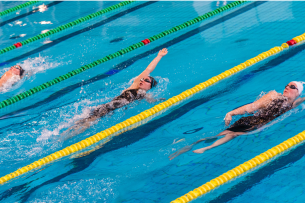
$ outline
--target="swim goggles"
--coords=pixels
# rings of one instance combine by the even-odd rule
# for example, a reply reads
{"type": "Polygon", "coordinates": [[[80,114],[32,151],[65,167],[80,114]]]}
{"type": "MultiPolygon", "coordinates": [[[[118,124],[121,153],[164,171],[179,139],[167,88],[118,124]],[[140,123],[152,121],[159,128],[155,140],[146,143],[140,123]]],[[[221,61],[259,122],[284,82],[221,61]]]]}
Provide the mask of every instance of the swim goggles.
{"type": "Polygon", "coordinates": [[[299,90],[293,85],[286,85],[285,88],[288,86],[290,89],[295,89],[299,90]]]}
{"type": "Polygon", "coordinates": [[[149,76],[147,76],[151,78],[151,80],[150,82],[147,78],[145,79],[143,78],[139,81],[143,82],[144,81],[151,84],[151,88],[155,86],[155,83],[153,79],[149,76]]]}
{"type": "Polygon", "coordinates": [[[18,65],[17,65],[13,66],[13,67],[19,70],[21,70],[21,67],[18,65]]]}
{"type": "Polygon", "coordinates": [[[152,84],[152,82],[146,78],[146,79],[143,78],[139,81],[143,82],[144,81],[148,83],[152,84]]]}

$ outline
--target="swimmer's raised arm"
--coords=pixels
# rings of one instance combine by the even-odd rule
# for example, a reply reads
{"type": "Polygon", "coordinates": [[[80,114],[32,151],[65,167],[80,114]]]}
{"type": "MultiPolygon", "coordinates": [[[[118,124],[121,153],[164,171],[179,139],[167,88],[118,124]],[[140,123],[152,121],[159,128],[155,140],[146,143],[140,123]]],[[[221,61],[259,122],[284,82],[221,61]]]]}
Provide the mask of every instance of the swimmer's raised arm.
{"type": "Polygon", "coordinates": [[[232,116],[237,115],[241,115],[247,113],[251,113],[256,111],[264,107],[273,99],[278,96],[278,93],[276,91],[272,91],[262,97],[256,101],[252,103],[245,105],[234,110],[233,110],[226,114],[225,119],[225,124],[228,125],[229,125],[231,120],[232,120],[232,116]]]}
{"type": "Polygon", "coordinates": [[[138,85],[141,79],[146,77],[150,75],[151,71],[152,73],[153,71],[163,56],[165,56],[168,52],[166,48],[162,48],[164,49],[160,50],[156,58],[153,59],[153,60],[143,72],[138,76],[137,76],[135,80],[129,89],[136,88],[138,85]]]}

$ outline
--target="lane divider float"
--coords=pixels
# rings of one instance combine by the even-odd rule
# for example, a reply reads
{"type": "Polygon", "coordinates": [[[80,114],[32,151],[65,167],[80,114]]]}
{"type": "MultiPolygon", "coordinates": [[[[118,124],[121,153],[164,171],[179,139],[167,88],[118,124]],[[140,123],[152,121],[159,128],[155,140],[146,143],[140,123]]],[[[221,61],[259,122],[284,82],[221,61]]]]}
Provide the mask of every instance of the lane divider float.
{"type": "Polygon", "coordinates": [[[30,1],[19,5],[12,8],[10,8],[4,11],[0,12],[0,17],[16,11],[29,6],[39,2],[41,1],[30,1]]]}
{"type": "MultiPolygon", "coordinates": [[[[107,129],[96,134],[81,141],[49,155],[11,173],[0,178],[0,185],[16,177],[54,161],[66,156],[84,149],[85,148],[97,143],[102,140],[106,138],[110,138],[110,136],[117,135],[126,131],[137,123],[139,127],[144,119],[150,119],[158,113],[166,110],[170,107],[178,104],[183,100],[187,99],[193,96],[193,94],[197,93],[219,81],[220,81],[234,74],[259,62],[283,51],[284,50],[289,48],[289,44],[285,43],[278,47],[274,47],[267,51],[262,53],[257,56],[246,61],[204,82],[197,85],[192,88],[185,91],[180,94],[169,99],[149,109],[144,111],[137,115],[130,118],[107,129]]],[[[189,193],[174,201],[175,203],[180,202],[190,201],[195,198],[192,194],[189,198],[189,193]]],[[[299,43],[305,40],[305,33],[293,39],[295,39],[299,43]]],[[[205,193],[198,193],[196,189],[196,197],[197,197],[205,193]]],[[[289,143],[284,149],[291,147],[289,143]]]]}
{"type": "MultiPolygon", "coordinates": [[[[53,85],[72,77],[94,67],[101,64],[132,51],[137,49],[145,45],[171,34],[188,27],[189,26],[200,22],[222,12],[235,7],[239,5],[248,2],[246,1],[236,1],[231,3],[212,11],[200,16],[181,24],[170,29],[155,35],[151,37],[134,44],[126,48],[124,48],[112,54],[110,54],[104,57],[89,64],[83,66],[75,70],[69,72],[50,81],[43,83],[43,84],[26,91],[15,96],[0,102],[0,109],[1,109],[15,103],[28,97],[53,85]]],[[[131,1],[127,1],[126,3],[121,3],[125,5],[131,1]]],[[[11,47],[11,49],[15,49],[17,47],[13,46],[14,48],[11,47]]],[[[22,46],[17,43],[16,46],[22,46]]],[[[110,8],[106,8],[106,10],[110,8]]]]}
{"type": "MultiPolygon", "coordinates": [[[[186,203],[191,201],[201,196],[222,185],[242,175],[248,171],[257,167],[274,157],[298,145],[302,144],[305,139],[305,130],[295,136],[270,149],[263,153],[242,164],[223,174],[212,180],[193,190],[171,202],[172,203],[186,203]]],[[[266,52],[264,52],[256,57],[253,58],[245,62],[251,63],[262,59],[260,58],[271,56],[275,52],[279,52],[290,47],[294,45],[305,41],[305,33],[292,39],[281,45],[281,47],[275,47],[266,52]]]]}
{"type": "Polygon", "coordinates": [[[95,18],[105,14],[106,13],[117,9],[136,1],[132,0],[134,1],[124,1],[114,5],[106,8],[99,11],[80,18],[76,20],[65,24],[48,31],[46,33],[40,34],[20,42],[14,44],[8,47],[4,48],[0,50],[0,54],[3,54],[20,47],[24,45],[29,44],[36,41],[44,38],[72,27],[79,24],[95,18]]]}

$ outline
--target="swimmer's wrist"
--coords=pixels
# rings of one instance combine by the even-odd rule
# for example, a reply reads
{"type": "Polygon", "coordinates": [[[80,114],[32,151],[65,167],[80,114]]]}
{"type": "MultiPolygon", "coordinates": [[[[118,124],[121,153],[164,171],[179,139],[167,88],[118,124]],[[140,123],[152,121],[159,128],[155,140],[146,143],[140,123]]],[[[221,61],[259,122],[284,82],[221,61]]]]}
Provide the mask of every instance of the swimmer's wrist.
{"type": "Polygon", "coordinates": [[[233,111],[231,111],[226,114],[229,116],[233,116],[234,115],[233,111]]]}

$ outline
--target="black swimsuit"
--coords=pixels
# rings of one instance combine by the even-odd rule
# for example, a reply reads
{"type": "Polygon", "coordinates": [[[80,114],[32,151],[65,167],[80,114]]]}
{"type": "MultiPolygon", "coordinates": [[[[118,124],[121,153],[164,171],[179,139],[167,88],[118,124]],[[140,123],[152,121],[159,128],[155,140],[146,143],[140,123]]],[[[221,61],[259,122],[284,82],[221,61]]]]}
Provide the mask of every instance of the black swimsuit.
{"type": "Polygon", "coordinates": [[[273,120],[291,109],[292,109],[292,105],[287,104],[288,98],[281,95],[280,98],[275,99],[270,102],[266,108],[258,110],[259,111],[252,116],[244,117],[243,117],[235,122],[236,123],[232,124],[230,128],[226,129],[227,130],[234,132],[247,132],[258,129],[259,128],[273,120]]]}
{"type": "Polygon", "coordinates": [[[111,102],[97,106],[97,108],[92,111],[89,118],[92,117],[101,117],[116,109],[120,108],[136,100],[139,100],[144,98],[146,93],[145,90],[139,89],[131,89],[124,91],[122,94],[114,98],[111,102]]]}

